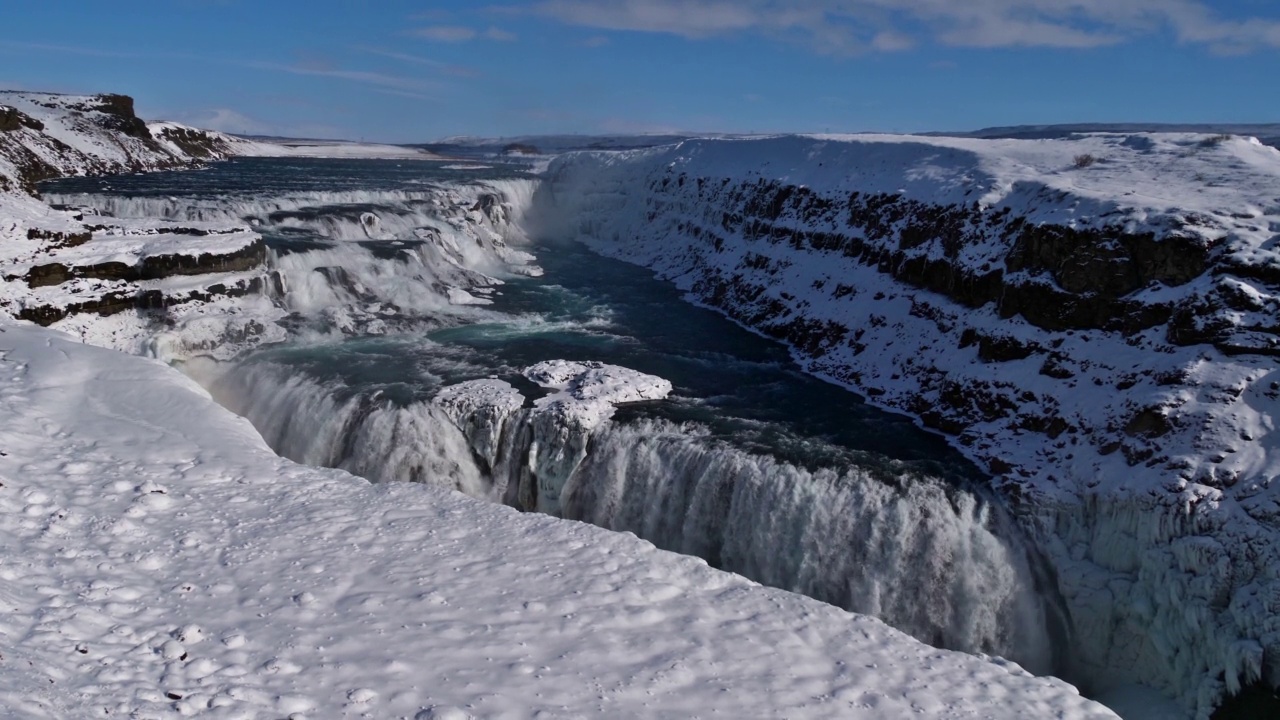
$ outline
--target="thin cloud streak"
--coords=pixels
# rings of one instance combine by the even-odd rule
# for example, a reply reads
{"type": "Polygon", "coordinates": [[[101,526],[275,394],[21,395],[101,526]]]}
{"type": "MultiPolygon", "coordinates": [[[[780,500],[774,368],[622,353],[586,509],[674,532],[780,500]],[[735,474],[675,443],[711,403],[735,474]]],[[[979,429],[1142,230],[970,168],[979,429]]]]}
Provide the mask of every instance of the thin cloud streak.
{"type": "Polygon", "coordinates": [[[457,43],[470,41],[477,36],[477,32],[472,28],[460,26],[438,25],[415,29],[410,34],[432,41],[450,43],[457,43]]]}
{"type": "Polygon", "coordinates": [[[482,32],[470,27],[451,25],[435,25],[415,29],[409,32],[410,35],[435,42],[450,43],[463,43],[478,39],[483,39],[498,42],[514,42],[519,38],[516,34],[495,26],[490,26],[482,32]]]}
{"type": "Polygon", "coordinates": [[[473,78],[480,77],[482,73],[474,68],[444,62],[411,54],[384,50],[365,46],[353,46],[352,50],[367,54],[394,60],[408,64],[431,68],[442,75],[463,78],[473,78]]]}
{"type": "Polygon", "coordinates": [[[1240,19],[1226,19],[1204,0],[901,0],[635,0],[543,0],[532,7],[531,12],[567,24],[604,30],[661,33],[695,39],[739,33],[753,33],[796,40],[822,53],[847,54],[904,50],[925,39],[951,46],[979,48],[1031,47],[1085,49],[1121,44],[1143,36],[1168,33],[1179,43],[1204,46],[1218,53],[1241,53],[1280,48],[1280,16],[1253,16],[1240,19]]]}
{"type": "Polygon", "coordinates": [[[429,93],[442,90],[446,87],[443,83],[433,81],[366,71],[321,68],[263,62],[244,63],[244,65],[255,69],[268,70],[306,76],[330,77],[368,85],[386,90],[395,90],[407,97],[428,100],[434,99],[429,93]]]}

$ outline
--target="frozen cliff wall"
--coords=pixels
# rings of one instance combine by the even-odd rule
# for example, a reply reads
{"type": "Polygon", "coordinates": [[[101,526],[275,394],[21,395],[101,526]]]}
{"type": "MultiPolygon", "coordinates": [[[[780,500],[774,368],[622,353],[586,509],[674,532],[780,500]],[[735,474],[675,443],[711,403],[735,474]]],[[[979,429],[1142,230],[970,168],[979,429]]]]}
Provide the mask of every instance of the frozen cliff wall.
{"type": "Polygon", "coordinates": [[[1181,700],[1190,715],[1207,716],[1225,693],[1254,682],[1280,685],[1280,544],[1276,418],[1280,379],[1275,369],[1280,217],[1280,152],[1251,139],[1169,134],[1091,135],[1055,140],[969,140],[877,136],[696,140],[650,151],[569,154],[551,165],[532,220],[542,235],[579,237],[601,252],[651,267],[702,302],[791,345],[810,368],[946,433],[999,476],[998,484],[1052,558],[1071,611],[1080,673],[1103,692],[1113,683],[1143,683],[1181,700]]]}

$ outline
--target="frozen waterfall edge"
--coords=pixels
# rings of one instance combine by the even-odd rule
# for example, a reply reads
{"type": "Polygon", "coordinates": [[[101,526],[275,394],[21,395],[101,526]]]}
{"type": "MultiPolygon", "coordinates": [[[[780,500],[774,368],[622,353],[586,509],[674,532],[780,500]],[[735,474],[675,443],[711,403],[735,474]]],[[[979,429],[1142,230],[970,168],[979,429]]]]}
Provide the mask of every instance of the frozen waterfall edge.
{"type": "Polygon", "coordinates": [[[502,379],[479,380],[443,387],[433,400],[402,405],[369,397],[343,397],[343,388],[316,382],[269,363],[256,363],[219,374],[216,367],[189,368],[224,406],[251,420],[272,447],[295,462],[343,468],[376,481],[416,480],[438,484],[480,498],[636,534],[662,548],[703,558],[716,567],[881,619],[935,646],[1006,657],[1042,675],[1060,666],[1061,624],[1055,603],[1044,601],[1034,553],[999,507],[973,492],[931,478],[904,476],[895,487],[860,470],[812,472],[712,440],[697,427],[656,420],[620,424],[608,421],[616,403],[659,400],[672,389],[665,380],[614,366],[554,361],[527,368],[525,376],[557,392],[532,401],[502,379]]]}

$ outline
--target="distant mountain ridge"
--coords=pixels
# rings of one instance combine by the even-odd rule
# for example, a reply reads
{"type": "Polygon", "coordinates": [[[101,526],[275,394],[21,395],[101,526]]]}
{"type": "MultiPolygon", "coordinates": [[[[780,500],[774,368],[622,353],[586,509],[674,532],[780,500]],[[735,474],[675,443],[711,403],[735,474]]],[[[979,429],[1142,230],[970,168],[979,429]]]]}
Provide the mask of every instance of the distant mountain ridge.
{"type": "Polygon", "coordinates": [[[1078,134],[1097,133],[1200,133],[1212,135],[1232,135],[1257,137],[1263,143],[1280,148],[1280,123],[1210,123],[1206,124],[1190,123],[1079,123],[1069,124],[998,126],[985,128],[973,131],[919,133],[924,136],[941,137],[961,137],[987,139],[1059,139],[1078,134]]]}

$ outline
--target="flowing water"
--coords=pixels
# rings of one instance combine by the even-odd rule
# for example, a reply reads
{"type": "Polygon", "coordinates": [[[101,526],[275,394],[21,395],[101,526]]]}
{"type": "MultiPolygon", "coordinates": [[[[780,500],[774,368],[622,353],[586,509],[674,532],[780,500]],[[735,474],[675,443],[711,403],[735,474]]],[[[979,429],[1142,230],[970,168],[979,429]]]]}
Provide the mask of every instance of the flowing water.
{"type": "Polygon", "coordinates": [[[230,364],[193,359],[184,366],[230,408],[250,419],[277,452],[300,462],[344,468],[375,481],[410,480],[450,486],[477,497],[532,510],[530,477],[551,473],[549,451],[564,485],[554,512],[616,530],[633,532],[666,549],[696,555],[718,567],[880,618],[921,639],[943,647],[1007,656],[1040,673],[1054,670],[1064,625],[1045,593],[1036,555],[984,488],[985,477],[940,438],[839,388],[803,375],[783,347],[690,304],[644,269],[599,257],[566,238],[522,239],[518,223],[535,185],[515,167],[458,170],[436,162],[240,159],[193,172],[57,181],[44,188],[52,202],[92,207],[114,215],[251,222],[267,238],[292,341],[254,351],[230,364]],[[525,366],[551,359],[598,361],[661,376],[675,385],[670,399],[626,405],[600,429],[560,427],[530,409],[543,391],[520,375],[525,366]],[[504,379],[526,395],[525,407],[461,420],[433,401],[442,387],[480,378],[504,379]]]}

